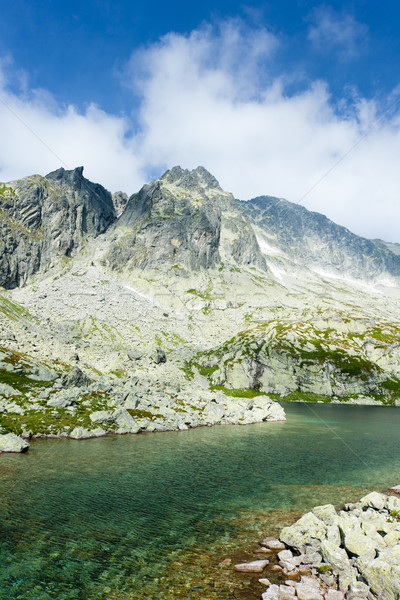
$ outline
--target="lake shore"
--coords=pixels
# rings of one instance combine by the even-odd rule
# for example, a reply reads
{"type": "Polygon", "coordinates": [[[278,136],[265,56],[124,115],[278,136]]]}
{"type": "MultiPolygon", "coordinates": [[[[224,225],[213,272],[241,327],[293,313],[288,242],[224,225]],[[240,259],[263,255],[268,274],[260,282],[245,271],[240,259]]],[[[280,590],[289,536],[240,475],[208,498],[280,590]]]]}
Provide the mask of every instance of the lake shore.
{"type": "Polygon", "coordinates": [[[253,575],[266,590],[261,593],[262,600],[396,600],[400,592],[400,486],[395,486],[383,493],[374,491],[364,496],[357,502],[344,504],[338,512],[332,504],[316,506],[291,525],[282,529],[278,537],[270,536],[263,539],[255,553],[255,559],[234,565],[234,571],[253,575]]]}

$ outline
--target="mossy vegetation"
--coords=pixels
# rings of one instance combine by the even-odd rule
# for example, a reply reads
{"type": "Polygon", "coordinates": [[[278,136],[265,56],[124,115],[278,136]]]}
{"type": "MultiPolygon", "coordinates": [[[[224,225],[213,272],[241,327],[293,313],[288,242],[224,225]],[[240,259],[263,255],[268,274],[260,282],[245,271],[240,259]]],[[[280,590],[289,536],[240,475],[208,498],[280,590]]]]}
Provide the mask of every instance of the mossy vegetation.
{"type": "Polygon", "coordinates": [[[0,313],[9,318],[15,321],[23,320],[33,322],[37,322],[37,319],[30,314],[29,311],[19,304],[15,302],[10,300],[4,295],[0,293],[0,313]]]}
{"type": "Polygon", "coordinates": [[[93,412],[106,409],[108,397],[104,392],[92,392],[85,395],[71,408],[56,408],[47,405],[47,400],[43,399],[35,398],[34,408],[31,408],[32,399],[24,399],[18,398],[18,404],[23,406],[24,414],[20,414],[11,412],[0,413],[0,427],[2,433],[12,432],[19,435],[24,431],[30,431],[34,434],[58,434],[62,432],[70,433],[75,427],[80,426],[87,428],[92,428],[93,426],[89,416],[93,412]]]}

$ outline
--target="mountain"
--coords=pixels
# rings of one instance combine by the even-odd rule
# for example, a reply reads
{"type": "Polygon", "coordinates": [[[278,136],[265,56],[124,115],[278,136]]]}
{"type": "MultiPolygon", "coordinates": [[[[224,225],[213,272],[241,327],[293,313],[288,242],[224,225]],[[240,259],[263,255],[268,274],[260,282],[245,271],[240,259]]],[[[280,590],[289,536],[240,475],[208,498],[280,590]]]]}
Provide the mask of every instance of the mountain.
{"type": "Polygon", "coordinates": [[[81,437],[128,432],[180,429],[214,423],[243,423],[284,418],[283,410],[276,402],[295,400],[388,405],[400,405],[400,310],[399,245],[361,238],[323,216],[280,199],[265,196],[244,202],[235,199],[202,167],[189,171],[176,166],[132,195],[113,194],[83,177],[82,167],[71,171],[60,169],[44,177],[32,176],[0,186],[0,356],[0,426],[3,432],[81,437]]]}
{"type": "Polygon", "coordinates": [[[69,257],[80,250],[91,239],[104,232],[116,218],[111,194],[98,184],[94,184],[83,177],[83,166],[69,172],[61,168],[43,177],[35,175],[0,186],[0,286],[11,288],[23,285],[35,272],[48,269],[56,257],[69,257]]]}
{"type": "Polygon", "coordinates": [[[239,203],[244,213],[251,223],[259,232],[260,239],[269,246],[277,248],[286,255],[310,268],[358,279],[376,279],[383,276],[400,277],[400,252],[396,244],[390,244],[377,240],[369,240],[354,234],[344,227],[336,224],[323,215],[282,199],[269,196],[261,196],[251,200],[239,203]]]}
{"type": "Polygon", "coordinates": [[[144,187],[136,194],[132,195],[114,229],[119,239],[111,245],[106,257],[106,264],[113,269],[119,270],[146,269],[160,269],[173,265],[184,273],[219,267],[223,261],[237,265],[251,265],[263,270],[267,268],[253,231],[247,220],[239,209],[232,195],[222,190],[215,178],[202,167],[189,171],[176,167],[166,173],[159,179],[144,187]]]}

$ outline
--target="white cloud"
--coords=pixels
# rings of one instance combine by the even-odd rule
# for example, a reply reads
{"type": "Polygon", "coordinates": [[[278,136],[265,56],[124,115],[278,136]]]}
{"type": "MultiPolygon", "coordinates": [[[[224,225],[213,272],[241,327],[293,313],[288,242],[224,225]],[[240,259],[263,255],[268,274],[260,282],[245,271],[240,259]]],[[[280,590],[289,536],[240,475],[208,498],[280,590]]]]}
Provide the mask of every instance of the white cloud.
{"type": "Polygon", "coordinates": [[[361,48],[364,43],[369,29],[366,25],[359,22],[351,15],[347,13],[341,13],[335,12],[331,7],[321,6],[313,10],[311,14],[312,24],[309,29],[308,38],[319,51],[330,52],[334,51],[342,60],[350,59],[358,54],[361,48]]]}
{"type": "MultiPolygon", "coordinates": [[[[134,53],[123,76],[140,95],[139,113],[133,116],[131,122],[91,106],[82,114],[74,107],[60,108],[44,94],[14,94],[7,92],[4,83],[0,96],[46,143],[70,168],[84,163],[86,176],[114,190],[136,191],[150,176],[178,164],[190,169],[202,164],[217,177],[223,187],[243,199],[265,194],[281,196],[295,202],[306,196],[301,202],[313,210],[317,210],[362,235],[399,241],[400,155],[400,119],[393,113],[377,123],[378,104],[358,98],[339,113],[330,96],[327,84],[317,81],[306,90],[290,96],[285,93],[285,77],[274,79],[270,74],[269,66],[279,48],[279,41],[266,30],[249,31],[238,21],[229,21],[216,30],[206,26],[187,35],[169,34],[153,45],[134,53]],[[332,166],[356,144],[355,148],[329,173],[332,166]],[[132,121],[137,134],[128,134],[132,121]],[[307,194],[321,178],[321,182],[307,194]]],[[[45,173],[61,165],[56,157],[0,102],[0,181],[36,172],[45,173]]]]}

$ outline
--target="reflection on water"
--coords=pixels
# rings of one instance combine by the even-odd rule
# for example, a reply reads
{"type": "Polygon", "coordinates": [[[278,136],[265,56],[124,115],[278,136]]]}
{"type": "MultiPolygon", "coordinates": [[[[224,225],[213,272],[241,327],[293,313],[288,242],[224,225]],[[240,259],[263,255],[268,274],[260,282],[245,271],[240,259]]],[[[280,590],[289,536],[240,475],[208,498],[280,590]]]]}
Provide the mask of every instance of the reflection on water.
{"type": "Polygon", "coordinates": [[[204,599],[255,598],[259,592],[251,578],[234,574],[231,567],[217,566],[226,556],[239,557],[262,535],[273,534],[313,505],[328,502],[339,504],[372,489],[383,489],[398,482],[395,474],[400,472],[399,434],[400,409],[388,408],[298,404],[285,406],[288,418],[287,423],[268,423],[243,427],[225,426],[172,433],[111,437],[77,442],[68,440],[37,440],[26,455],[1,455],[0,460],[0,561],[0,598],[28,600],[173,599],[204,599]]]}

